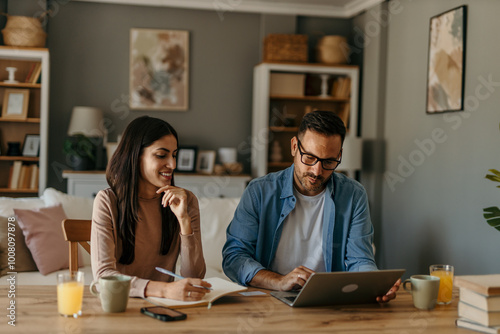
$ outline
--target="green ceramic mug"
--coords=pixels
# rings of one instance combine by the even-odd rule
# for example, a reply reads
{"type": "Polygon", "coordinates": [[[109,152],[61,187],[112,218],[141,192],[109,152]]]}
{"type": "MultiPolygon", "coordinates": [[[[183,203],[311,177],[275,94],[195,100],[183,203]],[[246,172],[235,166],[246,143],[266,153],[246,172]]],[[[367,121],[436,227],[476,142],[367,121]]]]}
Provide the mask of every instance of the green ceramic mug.
{"type": "Polygon", "coordinates": [[[97,282],[93,281],[90,286],[90,292],[94,295],[99,297],[104,312],[113,313],[125,311],[127,306],[129,296],[131,277],[123,275],[115,275],[111,276],[104,276],[99,278],[97,282]],[[99,286],[99,291],[97,291],[96,287],[97,283],[99,286]]]}
{"type": "Polygon", "coordinates": [[[419,309],[428,310],[432,310],[435,306],[437,301],[440,281],[439,277],[428,275],[413,275],[408,279],[404,281],[403,286],[404,289],[412,294],[413,302],[415,307],[419,309]],[[411,284],[411,288],[407,288],[407,284],[411,284]]]}

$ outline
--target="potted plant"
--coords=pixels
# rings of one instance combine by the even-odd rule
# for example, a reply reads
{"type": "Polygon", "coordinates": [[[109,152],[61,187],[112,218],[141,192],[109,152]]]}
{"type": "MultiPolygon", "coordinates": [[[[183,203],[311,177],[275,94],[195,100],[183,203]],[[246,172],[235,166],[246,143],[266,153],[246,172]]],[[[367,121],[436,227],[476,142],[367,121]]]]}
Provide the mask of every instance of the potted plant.
{"type": "MultiPolygon", "coordinates": [[[[500,209],[497,207],[489,207],[483,209],[483,215],[489,225],[500,231],[500,209]]],[[[498,170],[494,169],[490,169],[489,171],[493,174],[488,174],[484,177],[492,181],[496,182],[500,182],[500,173],[498,170]]],[[[496,187],[500,189],[500,185],[496,187]]]]}
{"type": "MultiPolygon", "coordinates": [[[[500,209],[497,207],[489,207],[483,209],[483,214],[489,225],[495,228],[500,231],[500,209]]],[[[490,169],[489,171],[493,174],[487,174],[485,177],[490,180],[496,182],[500,182],[500,173],[499,171],[494,169],[490,169]]],[[[500,185],[496,187],[500,189],[500,185]]]]}
{"type": "Polygon", "coordinates": [[[69,163],[74,170],[87,170],[94,169],[96,160],[95,151],[96,146],[91,139],[86,136],[82,134],[76,134],[66,139],[63,145],[63,152],[68,156],[69,163]]]}

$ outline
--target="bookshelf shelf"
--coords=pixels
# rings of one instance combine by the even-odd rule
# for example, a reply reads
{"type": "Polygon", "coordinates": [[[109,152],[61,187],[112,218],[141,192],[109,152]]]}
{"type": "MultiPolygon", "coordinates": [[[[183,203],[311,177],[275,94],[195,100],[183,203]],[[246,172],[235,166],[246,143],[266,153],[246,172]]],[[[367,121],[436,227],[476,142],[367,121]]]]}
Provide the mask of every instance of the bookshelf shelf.
{"type": "Polygon", "coordinates": [[[28,88],[39,89],[42,87],[41,84],[37,84],[25,83],[20,82],[15,84],[10,83],[0,82],[0,87],[19,88],[28,88]]]}
{"type": "Polygon", "coordinates": [[[23,119],[9,119],[0,117],[0,165],[0,196],[20,197],[24,195],[33,196],[40,195],[46,187],[48,143],[48,110],[49,88],[49,51],[44,48],[21,48],[0,46],[0,102],[2,102],[6,93],[16,89],[21,89],[29,91],[27,113],[27,117],[23,119]],[[36,134],[40,135],[39,157],[6,156],[9,142],[19,142],[22,148],[27,134],[36,134]],[[17,185],[12,185],[12,180],[15,180],[14,166],[18,166],[21,162],[21,168],[27,176],[19,178],[17,185]],[[15,78],[18,82],[14,83],[4,82],[9,79],[6,67],[16,67],[15,78]]]}
{"type": "MultiPolygon", "coordinates": [[[[334,112],[346,123],[347,133],[344,145],[352,143],[358,144],[361,140],[358,136],[358,94],[359,70],[357,66],[331,66],[322,64],[294,63],[277,63],[265,62],[254,67],[253,109],[252,118],[252,138],[258,138],[257,148],[252,150],[251,168],[253,177],[259,177],[288,167],[292,164],[293,158],[290,151],[290,140],[298,131],[298,127],[304,115],[312,110],[324,110],[334,112]],[[272,151],[281,148],[282,162],[271,162],[272,151]]],[[[353,176],[358,167],[352,164],[341,164],[338,169],[353,176]]],[[[351,150],[352,156],[361,157],[362,145],[358,145],[351,150]]]]}
{"type": "Polygon", "coordinates": [[[271,126],[269,129],[274,132],[288,132],[295,133],[297,132],[299,128],[297,127],[287,127],[281,126],[283,127],[275,126],[271,126]]]}
{"type": "Polygon", "coordinates": [[[37,162],[39,161],[39,157],[32,157],[14,156],[0,156],[0,161],[14,161],[33,162],[37,162]]]}
{"type": "Polygon", "coordinates": [[[41,119],[39,118],[32,118],[34,117],[23,119],[7,119],[0,117],[0,122],[13,123],[40,123],[41,119]]]}
{"type": "Polygon", "coordinates": [[[4,188],[0,188],[0,193],[7,194],[9,193],[14,194],[36,194],[38,193],[38,189],[16,189],[4,188]]]}

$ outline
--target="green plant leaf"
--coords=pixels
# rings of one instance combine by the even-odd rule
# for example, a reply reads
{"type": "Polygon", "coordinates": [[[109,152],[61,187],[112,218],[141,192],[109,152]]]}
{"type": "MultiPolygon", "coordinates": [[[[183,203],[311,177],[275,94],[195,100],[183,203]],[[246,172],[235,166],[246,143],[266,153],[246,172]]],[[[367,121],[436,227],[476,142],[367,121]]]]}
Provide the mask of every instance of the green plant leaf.
{"type": "Polygon", "coordinates": [[[500,182],[500,173],[499,171],[494,169],[490,169],[489,171],[493,174],[488,174],[484,177],[492,181],[496,182],[500,182]]]}
{"type": "Polygon", "coordinates": [[[483,215],[489,225],[500,231],[500,209],[497,207],[489,207],[483,209],[483,215]]]}

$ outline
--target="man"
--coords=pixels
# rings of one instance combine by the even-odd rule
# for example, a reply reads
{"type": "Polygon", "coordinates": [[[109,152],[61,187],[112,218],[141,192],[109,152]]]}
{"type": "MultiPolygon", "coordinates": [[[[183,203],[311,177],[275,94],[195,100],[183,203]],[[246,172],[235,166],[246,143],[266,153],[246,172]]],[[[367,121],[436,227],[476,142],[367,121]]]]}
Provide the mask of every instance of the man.
{"type": "MultiPolygon", "coordinates": [[[[226,275],[240,284],[275,290],[287,291],[301,288],[314,272],[351,271],[366,271],[377,270],[372,247],[373,233],[366,192],[361,184],[339,173],[333,173],[341,162],[342,146],[346,132],[345,126],[340,118],[330,111],[315,111],[305,115],[300,125],[298,133],[291,141],[291,152],[295,163],[285,170],[253,180],[246,189],[237,208],[233,219],[227,230],[227,240],[223,250],[223,268],[226,275]]],[[[394,299],[400,281],[385,295],[377,298],[380,303],[394,299]]]]}

